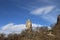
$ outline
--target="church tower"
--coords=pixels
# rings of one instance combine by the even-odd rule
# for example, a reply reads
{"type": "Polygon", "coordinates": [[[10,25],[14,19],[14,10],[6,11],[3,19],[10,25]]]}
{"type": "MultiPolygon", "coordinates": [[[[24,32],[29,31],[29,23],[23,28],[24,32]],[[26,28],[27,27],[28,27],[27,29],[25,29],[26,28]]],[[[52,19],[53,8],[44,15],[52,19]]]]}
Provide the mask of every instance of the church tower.
{"type": "Polygon", "coordinates": [[[32,23],[30,19],[29,18],[26,22],[26,25],[27,29],[31,30],[32,28],[32,23]]]}

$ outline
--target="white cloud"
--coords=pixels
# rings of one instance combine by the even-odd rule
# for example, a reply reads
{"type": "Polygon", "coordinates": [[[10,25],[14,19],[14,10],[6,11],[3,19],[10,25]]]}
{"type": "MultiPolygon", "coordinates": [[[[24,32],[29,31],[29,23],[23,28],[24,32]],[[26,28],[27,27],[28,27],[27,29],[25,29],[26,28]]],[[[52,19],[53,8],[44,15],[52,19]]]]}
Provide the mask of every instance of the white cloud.
{"type": "Polygon", "coordinates": [[[43,17],[42,15],[42,18],[47,20],[48,21],[52,23],[52,22],[56,22],[56,18],[52,16],[48,15],[44,15],[43,17]]]}
{"type": "Polygon", "coordinates": [[[31,10],[31,14],[37,15],[46,14],[47,14],[52,11],[55,7],[56,6],[45,6],[47,7],[38,8],[32,11],[31,10]]]}
{"type": "Polygon", "coordinates": [[[42,12],[43,12],[45,8],[39,8],[37,9],[36,9],[31,12],[31,14],[38,15],[42,14],[42,12]]]}
{"type": "Polygon", "coordinates": [[[39,27],[44,26],[39,24],[34,24],[33,22],[32,27],[39,27]]]}
{"type": "Polygon", "coordinates": [[[45,8],[45,12],[44,13],[46,14],[52,11],[55,7],[56,6],[49,6],[45,8]]]}
{"type": "MultiPolygon", "coordinates": [[[[24,31],[22,30],[27,29],[25,25],[26,24],[19,24],[15,25],[14,23],[10,23],[8,24],[4,26],[3,25],[0,31],[0,33],[6,33],[4,34],[15,33],[21,33],[21,31],[24,31]]],[[[33,22],[32,26],[35,27],[41,26],[39,27],[43,26],[39,24],[34,24],[33,22]]]]}
{"type": "Polygon", "coordinates": [[[49,12],[55,11],[53,10],[57,7],[55,6],[45,6],[47,7],[38,8],[32,11],[31,12],[30,14],[36,15],[41,17],[46,20],[50,22],[51,23],[57,21],[56,20],[56,18],[55,18],[53,14],[53,16],[49,14],[52,14],[49,12]],[[43,16],[40,16],[41,15],[43,16]],[[55,20],[56,21],[54,21],[54,20],[55,20]]]}
{"type": "Polygon", "coordinates": [[[25,24],[14,25],[13,23],[10,23],[8,24],[4,26],[3,26],[2,30],[8,30],[9,28],[10,32],[12,30],[24,29],[26,28],[25,25],[25,24]]]}

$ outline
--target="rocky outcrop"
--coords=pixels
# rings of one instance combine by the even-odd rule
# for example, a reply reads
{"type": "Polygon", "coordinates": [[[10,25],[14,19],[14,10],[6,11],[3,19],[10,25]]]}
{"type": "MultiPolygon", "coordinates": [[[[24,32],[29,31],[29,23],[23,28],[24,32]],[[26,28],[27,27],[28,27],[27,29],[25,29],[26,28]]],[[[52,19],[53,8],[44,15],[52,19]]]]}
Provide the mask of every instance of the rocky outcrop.
{"type": "Polygon", "coordinates": [[[53,26],[52,31],[53,29],[53,34],[55,35],[57,39],[60,39],[60,14],[57,18],[57,23],[53,26]]]}
{"type": "Polygon", "coordinates": [[[57,19],[57,24],[60,24],[60,14],[57,19]]]}
{"type": "Polygon", "coordinates": [[[60,30],[60,14],[57,18],[57,22],[53,28],[54,31],[60,30]]]}

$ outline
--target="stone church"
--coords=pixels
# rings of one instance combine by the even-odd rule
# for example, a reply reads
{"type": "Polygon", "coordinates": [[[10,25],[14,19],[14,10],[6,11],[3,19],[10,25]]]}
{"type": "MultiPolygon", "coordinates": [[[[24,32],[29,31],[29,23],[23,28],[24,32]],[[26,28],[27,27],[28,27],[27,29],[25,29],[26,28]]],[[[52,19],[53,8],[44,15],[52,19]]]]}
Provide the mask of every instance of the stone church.
{"type": "Polygon", "coordinates": [[[26,22],[26,28],[30,30],[32,30],[32,23],[30,19],[29,18],[26,22]]]}

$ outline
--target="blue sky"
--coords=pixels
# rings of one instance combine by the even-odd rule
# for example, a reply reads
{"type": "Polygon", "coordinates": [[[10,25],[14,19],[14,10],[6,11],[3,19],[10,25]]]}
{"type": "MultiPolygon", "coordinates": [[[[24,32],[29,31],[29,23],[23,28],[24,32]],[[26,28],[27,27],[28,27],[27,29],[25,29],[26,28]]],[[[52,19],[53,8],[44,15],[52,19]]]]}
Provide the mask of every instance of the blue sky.
{"type": "Polygon", "coordinates": [[[27,19],[31,19],[32,23],[36,24],[39,25],[37,24],[41,25],[45,25],[49,26],[55,23],[56,21],[57,16],[60,14],[60,0],[0,0],[0,29],[4,29],[2,28],[6,27],[6,25],[10,24],[14,25],[12,24],[16,25],[25,24],[27,19]]]}

